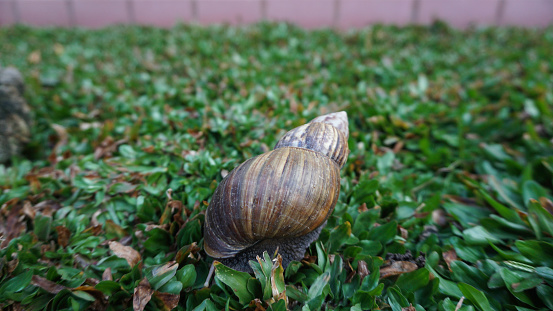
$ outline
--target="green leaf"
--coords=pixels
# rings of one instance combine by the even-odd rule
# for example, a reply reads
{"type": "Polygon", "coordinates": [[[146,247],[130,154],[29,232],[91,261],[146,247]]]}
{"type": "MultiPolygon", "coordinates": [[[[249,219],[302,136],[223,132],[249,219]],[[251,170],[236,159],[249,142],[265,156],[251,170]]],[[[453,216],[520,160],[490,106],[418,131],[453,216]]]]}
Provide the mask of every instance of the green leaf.
{"type": "Polygon", "coordinates": [[[429,271],[423,268],[407,273],[401,274],[398,278],[395,284],[402,292],[407,293],[411,293],[427,285],[429,281],[429,271]]]}
{"type": "Polygon", "coordinates": [[[514,288],[514,292],[522,292],[526,290],[534,288],[539,285],[543,283],[542,279],[538,277],[531,277],[523,280],[515,286],[513,286],[514,288]]]}
{"type": "Polygon", "coordinates": [[[523,224],[523,221],[515,210],[507,207],[498,202],[489,195],[489,194],[482,190],[479,190],[479,192],[484,198],[499,214],[500,215],[509,221],[518,224],[523,224]]]}
{"type": "Polygon", "coordinates": [[[307,296],[309,300],[313,300],[321,296],[330,279],[330,272],[325,272],[315,279],[315,280],[311,286],[308,291],[307,296]]]}
{"type": "Polygon", "coordinates": [[[26,271],[12,278],[7,280],[0,288],[0,293],[14,293],[18,292],[22,290],[30,284],[33,275],[33,271],[29,270],[26,271]]]}
{"type": "Polygon", "coordinates": [[[535,269],[535,273],[541,277],[548,283],[553,286],[553,269],[548,267],[538,267],[535,269]]]}
{"type": "Polygon", "coordinates": [[[367,240],[362,240],[358,243],[362,248],[361,254],[366,255],[375,256],[379,254],[382,250],[382,248],[383,248],[381,243],[377,241],[367,240]]]}
{"type": "Polygon", "coordinates": [[[260,258],[256,261],[251,260],[249,263],[252,268],[257,279],[260,281],[264,295],[263,294],[263,299],[266,300],[270,298],[272,294],[271,287],[271,277],[272,261],[268,253],[265,251],[262,258],[260,258]]]}
{"type": "Polygon", "coordinates": [[[225,266],[219,262],[215,261],[214,263],[215,271],[215,276],[222,282],[231,288],[234,294],[238,297],[241,304],[246,304],[253,300],[256,297],[247,289],[248,280],[253,279],[248,273],[237,271],[229,268],[225,266]]]}
{"type": "Polygon", "coordinates": [[[498,244],[502,244],[502,241],[494,236],[481,226],[475,226],[470,228],[463,231],[463,237],[468,245],[488,245],[489,243],[498,244]]]}
{"type": "Polygon", "coordinates": [[[203,311],[205,310],[208,311],[220,311],[210,299],[205,299],[197,306],[191,311],[203,311]]]}
{"type": "Polygon", "coordinates": [[[50,216],[42,215],[41,213],[37,213],[34,220],[34,232],[37,237],[41,240],[46,242],[49,238],[51,230],[52,221],[52,217],[50,216]]]}
{"type": "Polygon", "coordinates": [[[333,254],[344,245],[347,238],[349,238],[352,233],[351,224],[347,221],[342,224],[332,230],[331,230],[329,239],[327,243],[328,247],[328,253],[333,254]]]}
{"type": "Polygon", "coordinates": [[[537,200],[530,199],[528,202],[528,219],[531,223],[538,238],[541,238],[541,232],[549,234],[551,236],[553,236],[553,215],[548,212],[537,200]]]}
{"type": "Polygon", "coordinates": [[[269,306],[268,310],[277,311],[285,311],[287,310],[286,305],[286,303],[284,299],[282,299],[278,301],[277,302],[270,305],[269,306]]]}
{"type": "Polygon", "coordinates": [[[522,188],[522,193],[524,204],[528,207],[531,200],[535,201],[539,200],[540,197],[547,197],[547,192],[543,187],[533,180],[528,180],[523,183],[522,188]]]}
{"type": "Polygon", "coordinates": [[[352,229],[353,234],[357,236],[364,231],[369,231],[379,218],[380,216],[381,209],[373,208],[358,215],[355,220],[354,225],[352,229]]]}
{"type": "Polygon", "coordinates": [[[537,287],[536,291],[538,296],[546,306],[546,307],[550,309],[550,310],[553,309],[553,288],[542,284],[542,285],[537,286],[537,287]]]}
{"type": "Polygon", "coordinates": [[[522,255],[523,255],[532,261],[537,265],[542,266],[546,266],[553,267],[553,257],[550,255],[553,254],[553,246],[552,244],[540,241],[527,240],[526,241],[519,240],[515,242],[515,245],[522,255]]]}
{"type": "Polygon", "coordinates": [[[393,311],[401,311],[405,307],[409,307],[409,301],[402,294],[397,288],[393,287],[389,289],[388,294],[388,301],[393,311]]]}
{"type": "Polygon", "coordinates": [[[490,210],[481,208],[480,207],[461,204],[449,202],[443,203],[443,208],[450,214],[466,228],[470,228],[471,226],[478,223],[480,219],[490,216],[490,210]]]}
{"type": "Polygon", "coordinates": [[[461,261],[454,261],[450,263],[453,278],[451,279],[461,282],[467,283],[467,284],[481,288],[486,288],[488,278],[479,268],[471,266],[461,261]]]}
{"type": "Polygon", "coordinates": [[[286,294],[289,298],[297,301],[301,303],[305,303],[309,298],[308,298],[307,294],[304,293],[296,288],[295,286],[291,285],[286,285],[286,294]]]}
{"type": "Polygon", "coordinates": [[[519,283],[523,281],[526,277],[520,274],[510,270],[506,268],[502,268],[499,272],[504,281],[507,288],[516,298],[525,303],[531,306],[535,306],[534,305],[531,298],[523,292],[519,292],[515,291],[515,289],[519,283]]]}
{"type": "Polygon", "coordinates": [[[368,240],[374,241],[378,241],[384,245],[392,241],[396,235],[397,229],[397,221],[393,221],[377,227],[373,227],[369,233],[368,240]]]}
{"type": "Polygon", "coordinates": [[[360,182],[354,189],[354,197],[358,203],[365,203],[370,202],[370,199],[378,189],[379,185],[379,184],[378,180],[374,179],[370,180],[365,180],[360,182]]]}
{"type": "Polygon", "coordinates": [[[178,280],[182,283],[182,287],[186,289],[186,288],[191,287],[195,283],[197,275],[194,265],[190,264],[189,264],[178,270],[176,274],[177,280],[178,280]]]}
{"type": "Polygon", "coordinates": [[[88,293],[84,291],[73,291],[72,294],[73,295],[78,298],[87,301],[92,302],[96,301],[96,298],[88,293]]]}
{"type": "Polygon", "coordinates": [[[99,290],[106,295],[111,295],[116,292],[121,290],[122,289],[121,285],[117,282],[108,280],[104,280],[95,285],[95,289],[99,290]]]}
{"type": "Polygon", "coordinates": [[[517,252],[508,251],[504,251],[498,247],[491,243],[490,242],[490,246],[503,258],[507,260],[517,261],[523,263],[528,264],[532,264],[532,261],[524,256],[517,252]]]}
{"type": "MultiPolygon", "coordinates": [[[[451,296],[457,298],[461,298],[463,295],[455,282],[453,282],[444,278],[437,273],[432,266],[427,264],[425,269],[428,269],[435,277],[439,279],[439,291],[443,294],[449,296],[451,296]]],[[[434,254],[438,255],[435,253],[436,252],[432,253],[430,257],[434,254]]]]}
{"type": "Polygon", "coordinates": [[[174,294],[178,294],[182,291],[183,287],[182,283],[181,282],[176,280],[177,279],[171,279],[157,290],[160,292],[174,294]]]}
{"type": "Polygon", "coordinates": [[[151,286],[154,290],[158,290],[168,282],[174,277],[176,273],[179,265],[175,262],[169,262],[162,265],[155,266],[151,268],[151,272],[146,275],[151,286]]]}
{"type": "Polygon", "coordinates": [[[480,310],[485,311],[493,311],[485,294],[480,291],[472,286],[465,283],[459,283],[458,286],[464,296],[480,310]]]}

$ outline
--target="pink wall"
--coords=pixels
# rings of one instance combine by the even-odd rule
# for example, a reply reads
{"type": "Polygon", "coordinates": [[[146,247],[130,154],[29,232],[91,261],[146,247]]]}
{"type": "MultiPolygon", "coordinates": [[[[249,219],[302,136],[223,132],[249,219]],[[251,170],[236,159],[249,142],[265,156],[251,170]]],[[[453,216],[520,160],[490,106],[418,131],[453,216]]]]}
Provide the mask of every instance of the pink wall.
{"type": "Polygon", "coordinates": [[[94,28],[123,23],[150,25],[169,27],[178,22],[196,23],[204,25],[216,23],[243,24],[259,22],[263,20],[278,21],[288,21],[307,28],[334,27],[341,29],[356,28],[376,23],[403,25],[410,24],[428,24],[437,19],[443,20],[455,27],[463,28],[472,24],[481,25],[509,25],[529,27],[543,27],[553,24],[553,0],[0,0],[0,26],[21,23],[36,26],[80,26],[94,28]]]}

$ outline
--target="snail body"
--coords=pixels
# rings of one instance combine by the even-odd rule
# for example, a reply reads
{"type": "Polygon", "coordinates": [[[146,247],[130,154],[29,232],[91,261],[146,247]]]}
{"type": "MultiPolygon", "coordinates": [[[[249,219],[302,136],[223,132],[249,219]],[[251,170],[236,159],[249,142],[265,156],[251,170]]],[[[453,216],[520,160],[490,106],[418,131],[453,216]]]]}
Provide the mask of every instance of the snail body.
{"type": "Polygon", "coordinates": [[[346,161],[349,152],[347,144],[348,131],[347,126],[347,116],[344,111],[319,117],[304,125],[290,131],[281,138],[273,150],[250,159],[238,166],[223,179],[215,191],[206,213],[204,236],[204,247],[208,255],[220,261],[231,268],[242,271],[252,271],[247,262],[254,259],[265,251],[273,254],[277,248],[283,259],[284,267],[291,261],[303,258],[305,250],[318,236],[337,202],[340,186],[340,169],[346,161]]]}

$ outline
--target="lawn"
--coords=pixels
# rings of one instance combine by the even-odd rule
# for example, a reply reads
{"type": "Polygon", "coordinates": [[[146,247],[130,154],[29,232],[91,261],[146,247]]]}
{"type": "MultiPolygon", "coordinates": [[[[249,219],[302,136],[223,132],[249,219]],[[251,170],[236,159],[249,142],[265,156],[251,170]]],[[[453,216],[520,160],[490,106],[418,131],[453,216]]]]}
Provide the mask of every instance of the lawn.
{"type": "Polygon", "coordinates": [[[329,30],[307,31],[285,24],[260,24],[243,28],[180,26],[169,29],[119,26],[98,30],[14,27],[0,28],[0,66],[12,65],[19,68],[26,78],[26,97],[34,113],[33,138],[23,155],[0,167],[0,310],[169,310],[234,310],[246,308],[258,310],[551,310],[553,304],[553,29],[481,28],[458,31],[438,22],[429,27],[373,27],[344,33],[329,30]],[[268,254],[258,262],[255,275],[235,272],[219,264],[213,277],[206,282],[213,261],[203,250],[203,227],[207,205],[222,177],[248,158],[267,152],[288,131],[322,114],[344,110],[349,114],[349,158],[341,172],[341,191],[335,210],[302,261],[292,262],[284,271],[268,254]]]}

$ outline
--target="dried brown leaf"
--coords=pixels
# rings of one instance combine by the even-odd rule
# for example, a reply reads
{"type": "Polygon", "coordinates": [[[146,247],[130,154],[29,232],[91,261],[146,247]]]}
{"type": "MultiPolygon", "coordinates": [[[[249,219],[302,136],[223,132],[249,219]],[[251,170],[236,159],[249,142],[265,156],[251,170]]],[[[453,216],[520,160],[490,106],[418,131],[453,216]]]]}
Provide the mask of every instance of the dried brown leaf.
{"type": "Polygon", "coordinates": [[[131,247],[122,245],[121,243],[114,241],[110,241],[109,244],[110,249],[111,249],[116,256],[124,259],[128,262],[131,267],[133,267],[138,263],[141,261],[141,255],[135,250],[131,247]]]}
{"type": "Polygon", "coordinates": [[[545,197],[540,197],[539,199],[540,203],[544,208],[545,209],[552,215],[553,215],[553,202],[547,198],[545,197]]]}
{"type": "Polygon", "coordinates": [[[58,137],[57,141],[52,151],[52,153],[56,153],[58,149],[66,145],[69,137],[68,133],[66,128],[61,125],[57,124],[51,124],[51,126],[54,130],[56,133],[58,137]]]}
{"type": "Polygon", "coordinates": [[[283,280],[284,276],[283,278],[282,272],[284,271],[282,267],[282,258],[280,254],[278,254],[275,260],[274,260],[271,272],[271,284],[272,294],[274,301],[277,301],[284,298],[286,305],[288,305],[288,300],[286,295],[286,291],[284,288],[284,292],[280,292],[277,286],[276,282],[277,278],[283,280]],[[277,270],[280,270],[280,275],[277,275],[277,270]]]}
{"type": "Polygon", "coordinates": [[[102,226],[98,224],[99,225],[94,225],[90,227],[89,227],[82,232],[84,233],[90,233],[95,236],[97,236],[102,233],[102,226]]]}
{"type": "Polygon", "coordinates": [[[76,254],[73,256],[76,266],[81,268],[84,269],[91,265],[92,264],[92,260],[89,258],[80,254],[76,254]]]}
{"type": "Polygon", "coordinates": [[[121,238],[128,235],[128,233],[120,226],[116,224],[113,220],[109,219],[105,221],[105,230],[106,234],[109,234],[114,235],[121,238]]]}
{"type": "Polygon", "coordinates": [[[41,54],[40,50],[36,50],[32,52],[31,52],[28,57],[27,59],[30,63],[35,64],[39,63],[41,60],[41,54]]]}
{"type": "Polygon", "coordinates": [[[447,265],[449,270],[451,271],[450,263],[454,261],[458,260],[458,258],[455,249],[451,249],[451,250],[444,252],[443,253],[443,258],[447,265]]]}
{"type": "Polygon", "coordinates": [[[39,276],[35,275],[32,276],[31,284],[32,284],[41,288],[52,294],[56,294],[63,290],[68,288],[64,286],[51,281],[39,276]]]}
{"type": "Polygon", "coordinates": [[[60,246],[65,247],[68,245],[71,234],[70,230],[63,226],[56,226],[57,235],[58,235],[57,241],[60,246]]]}
{"type": "Polygon", "coordinates": [[[12,260],[7,262],[7,270],[8,274],[11,274],[17,267],[19,263],[19,259],[17,258],[16,258],[12,260]]]}
{"type": "Polygon", "coordinates": [[[258,298],[256,298],[252,301],[254,302],[256,307],[254,311],[263,311],[267,310],[263,307],[263,304],[261,300],[258,298]]]}
{"type": "Polygon", "coordinates": [[[94,159],[97,160],[104,157],[111,157],[113,152],[117,150],[118,146],[127,142],[129,141],[127,139],[123,139],[116,141],[114,141],[112,137],[108,136],[100,143],[100,145],[95,148],[94,155],[94,159]]]}
{"type": "Polygon", "coordinates": [[[111,267],[107,267],[109,268],[105,269],[102,275],[102,280],[105,281],[107,280],[112,281],[113,279],[112,273],[111,271],[111,267]]]}
{"type": "MultiPolygon", "coordinates": [[[[171,310],[177,307],[179,302],[180,296],[179,294],[173,294],[156,291],[155,290],[154,296],[158,301],[162,303],[162,310],[171,310]]],[[[158,307],[160,307],[159,304],[158,307]]]]}
{"type": "Polygon", "coordinates": [[[418,269],[418,266],[414,263],[406,261],[395,261],[388,266],[380,269],[380,279],[381,279],[406,273],[414,271],[418,269]]]}
{"type": "Polygon", "coordinates": [[[401,235],[402,238],[406,240],[408,239],[408,235],[409,235],[408,231],[404,228],[400,226],[399,227],[401,235]]]}
{"type": "Polygon", "coordinates": [[[193,242],[193,243],[187,246],[183,246],[177,253],[175,256],[175,261],[180,264],[187,258],[195,259],[195,254],[196,254],[200,251],[200,247],[198,245],[197,247],[197,242],[193,242]]]}
{"type": "Polygon", "coordinates": [[[154,291],[155,290],[151,289],[150,285],[146,278],[144,278],[135,289],[134,291],[133,300],[133,310],[138,311],[143,311],[148,302],[150,301],[154,291]]]}
{"type": "Polygon", "coordinates": [[[442,209],[437,209],[433,211],[432,212],[432,219],[438,226],[443,227],[447,225],[447,221],[445,213],[442,209]]]}
{"type": "Polygon", "coordinates": [[[23,207],[23,214],[24,214],[32,220],[34,220],[34,219],[36,215],[36,209],[34,208],[33,207],[29,201],[25,201],[23,207]]]}
{"type": "Polygon", "coordinates": [[[370,270],[369,272],[367,264],[365,261],[361,260],[359,260],[358,263],[358,267],[357,272],[359,275],[361,279],[361,281],[368,275],[370,274],[370,270]]]}
{"type": "Polygon", "coordinates": [[[358,208],[358,212],[361,213],[365,212],[369,210],[367,207],[366,203],[361,204],[358,208]]]}
{"type": "Polygon", "coordinates": [[[62,208],[61,204],[59,202],[52,200],[45,200],[33,206],[33,209],[38,212],[41,212],[42,215],[49,216],[53,216],[54,212],[62,208]]]}
{"type": "Polygon", "coordinates": [[[396,154],[398,153],[402,150],[404,146],[404,142],[400,140],[400,141],[397,142],[394,146],[392,150],[394,151],[392,152],[396,154]]]}
{"type": "Polygon", "coordinates": [[[22,214],[22,210],[23,208],[21,204],[15,204],[10,210],[7,215],[6,219],[0,219],[0,232],[3,236],[3,240],[1,244],[0,243],[0,248],[3,248],[7,246],[11,240],[17,237],[26,230],[26,224],[24,220],[24,216],[22,214]]]}

